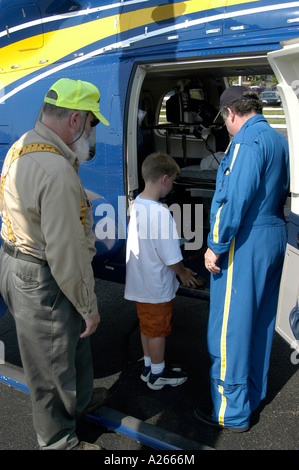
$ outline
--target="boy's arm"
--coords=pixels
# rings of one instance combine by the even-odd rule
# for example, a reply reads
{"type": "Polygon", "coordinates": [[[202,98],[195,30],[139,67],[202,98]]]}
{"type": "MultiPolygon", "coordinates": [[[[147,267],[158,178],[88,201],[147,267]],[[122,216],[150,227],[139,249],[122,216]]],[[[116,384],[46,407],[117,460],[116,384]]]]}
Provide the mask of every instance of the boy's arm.
{"type": "Polygon", "coordinates": [[[197,274],[191,270],[190,269],[185,267],[181,261],[177,263],[169,266],[178,276],[180,279],[183,285],[188,286],[195,286],[199,285],[197,279],[193,276],[197,274]]]}

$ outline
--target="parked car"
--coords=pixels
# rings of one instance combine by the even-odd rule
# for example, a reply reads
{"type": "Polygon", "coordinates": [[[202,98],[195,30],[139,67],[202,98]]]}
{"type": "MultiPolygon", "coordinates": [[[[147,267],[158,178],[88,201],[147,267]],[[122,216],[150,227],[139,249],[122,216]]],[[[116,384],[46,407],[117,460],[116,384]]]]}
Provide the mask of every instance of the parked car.
{"type": "Polygon", "coordinates": [[[260,86],[254,85],[250,87],[250,91],[253,91],[259,94],[262,92],[262,88],[260,86]]]}
{"type": "Polygon", "coordinates": [[[269,91],[265,91],[260,94],[260,98],[263,102],[264,104],[272,106],[280,106],[281,104],[281,100],[279,96],[274,92],[269,91]]]}

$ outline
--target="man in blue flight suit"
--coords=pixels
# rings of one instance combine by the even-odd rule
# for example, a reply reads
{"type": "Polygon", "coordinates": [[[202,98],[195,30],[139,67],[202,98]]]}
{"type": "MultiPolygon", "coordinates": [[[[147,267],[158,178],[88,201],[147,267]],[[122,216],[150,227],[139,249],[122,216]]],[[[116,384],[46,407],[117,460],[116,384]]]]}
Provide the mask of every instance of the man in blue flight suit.
{"type": "Polygon", "coordinates": [[[289,185],[288,141],[270,126],[262,114],[262,103],[256,94],[241,85],[225,89],[220,99],[220,112],[229,133],[233,138],[229,149],[221,162],[217,175],[216,189],[211,206],[211,224],[205,260],[206,267],[211,273],[211,293],[210,312],[207,337],[211,363],[210,376],[213,407],[212,415],[205,414],[200,408],[196,408],[195,415],[202,422],[221,428],[228,428],[233,431],[242,432],[249,429],[251,415],[266,394],[268,369],[273,336],[280,280],[286,242],[286,228],[283,209],[289,185]]]}

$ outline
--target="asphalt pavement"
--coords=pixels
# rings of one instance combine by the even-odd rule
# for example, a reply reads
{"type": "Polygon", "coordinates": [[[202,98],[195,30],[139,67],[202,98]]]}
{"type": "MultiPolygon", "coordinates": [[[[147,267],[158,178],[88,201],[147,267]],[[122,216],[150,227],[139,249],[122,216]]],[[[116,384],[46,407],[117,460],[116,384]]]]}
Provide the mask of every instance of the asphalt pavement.
{"type": "MultiPolygon", "coordinates": [[[[140,378],[142,355],[135,305],[123,298],[123,285],[97,280],[96,289],[101,317],[101,323],[97,331],[92,337],[92,345],[96,386],[106,386],[110,392],[109,402],[77,427],[80,439],[97,443],[103,447],[108,457],[118,451],[128,451],[161,449],[165,452],[192,452],[196,455],[201,450],[297,450],[299,446],[299,407],[298,402],[299,374],[298,369],[299,357],[277,333],[274,338],[269,376],[267,396],[254,417],[250,431],[241,434],[215,429],[197,422],[194,413],[195,406],[210,406],[209,373],[210,364],[206,343],[206,334],[209,306],[209,302],[178,296],[175,301],[173,324],[173,331],[167,340],[166,362],[180,364],[188,373],[188,380],[182,386],[155,391],[150,390],[140,378]]],[[[0,385],[0,450],[38,450],[35,433],[33,429],[31,407],[29,394],[15,387],[25,382],[18,350],[14,322],[8,311],[0,321],[0,340],[5,344],[5,364],[0,367],[2,378],[0,385]],[[12,384],[2,379],[7,376],[13,379],[12,384]]]]}

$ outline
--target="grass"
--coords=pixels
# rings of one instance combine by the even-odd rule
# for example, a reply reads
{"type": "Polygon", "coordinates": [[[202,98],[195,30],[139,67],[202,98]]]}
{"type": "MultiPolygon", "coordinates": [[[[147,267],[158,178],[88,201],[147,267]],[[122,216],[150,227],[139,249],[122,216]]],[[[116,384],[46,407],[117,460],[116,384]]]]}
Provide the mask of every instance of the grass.
{"type": "Polygon", "coordinates": [[[263,109],[263,114],[266,118],[269,124],[286,124],[286,121],[284,115],[284,110],[282,109],[274,109],[269,110],[267,109],[263,109]],[[270,117],[275,115],[276,116],[281,116],[281,119],[279,118],[270,119],[272,118],[270,117]]]}
{"type": "MultiPolygon", "coordinates": [[[[286,122],[284,116],[284,110],[280,108],[268,110],[266,107],[264,110],[263,108],[263,115],[266,116],[267,121],[271,124],[286,124],[286,122]],[[271,116],[273,115],[277,116],[278,115],[283,117],[281,119],[277,118],[272,119],[268,117],[271,116]]],[[[160,114],[160,116],[159,123],[162,124],[167,122],[166,117],[166,111],[165,107],[162,107],[160,114]]]]}
{"type": "Polygon", "coordinates": [[[283,115],[284,117],[284,110],[280,109],[274,110],[270,110],[264,109],[263,112],[263,114],[268,115],[283,115]]]}

